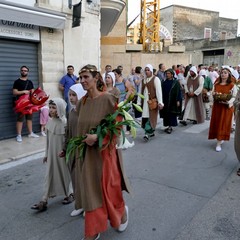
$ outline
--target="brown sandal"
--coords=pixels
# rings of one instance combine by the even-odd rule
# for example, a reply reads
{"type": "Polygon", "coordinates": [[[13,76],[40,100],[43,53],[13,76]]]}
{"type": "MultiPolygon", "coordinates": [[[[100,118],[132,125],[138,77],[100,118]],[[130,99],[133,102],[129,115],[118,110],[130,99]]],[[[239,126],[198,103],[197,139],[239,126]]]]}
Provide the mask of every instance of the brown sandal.
{"type": "Polygon", "coordinates": [[[47,210],[47,202],[45,201],[41,201],[37,204],[34,204],[31,208],[31,209],[40,211],[41,212],[47,210]]]}

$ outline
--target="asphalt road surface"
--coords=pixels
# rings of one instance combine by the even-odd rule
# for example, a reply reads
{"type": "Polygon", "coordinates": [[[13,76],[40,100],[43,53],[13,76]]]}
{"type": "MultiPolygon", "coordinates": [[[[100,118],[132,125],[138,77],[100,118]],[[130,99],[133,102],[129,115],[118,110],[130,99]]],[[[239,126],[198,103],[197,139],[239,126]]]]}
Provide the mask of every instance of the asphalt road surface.
{"type": "MultiPolygon", "coordinates": [[[[123,151],[125,167],[132,186],[133,195],[124,194],[126,203],[129,207],[129,225],[126,231],[122,233],[118,233],[109,226],[108,231],[101,234],[101,239],[108,240],[240,240],[240,178],[235,173],[238,165],[233,146],[233,136],[230,141],[223,144],[222,152],[215,152],[215,141],[207,140],[209,122],[199,125],[178,126],[170,135],[165,133],[160,124],[157,129],[155,138],[146,143],[142,140],[143,132],[140,128],[133,148],[123,151]]],[[[31,205],[38,202],[41,198],[43,191],[43,185],[45,173],[45,166],[39,159],[6,169],[0,164],[0,240],[80,240],[84,233],[84,219],[80,217],[70,217],[70,213],[73,209],[73,204],[63,206],[61,202],[63,197],[59,197],[49,200],[48,211],[37,213],[30,209],[31,205]]],[[[127,138],[132,141],[131,137],[127,138]]]]}

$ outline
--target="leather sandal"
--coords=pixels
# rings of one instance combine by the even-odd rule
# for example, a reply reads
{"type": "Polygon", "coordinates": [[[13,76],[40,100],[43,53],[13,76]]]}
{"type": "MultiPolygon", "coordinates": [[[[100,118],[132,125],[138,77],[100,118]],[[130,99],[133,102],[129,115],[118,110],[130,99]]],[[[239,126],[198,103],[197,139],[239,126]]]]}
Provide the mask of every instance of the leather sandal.
{"type": "Polygon", "coordinates": [[[45,201],[41,201],[37,204],[34,204],[31,208],[31,209],[40,211],[41,212],[47,210],[47,202],[45,201]]]}
{"type": "Polygon", "coordinates": [[[64,198],[62,202],[62,204],[66,205],[72,203],[75,199],[74,200],[74,196],[75,195],[71,194],[69,196],[64,198]]]}

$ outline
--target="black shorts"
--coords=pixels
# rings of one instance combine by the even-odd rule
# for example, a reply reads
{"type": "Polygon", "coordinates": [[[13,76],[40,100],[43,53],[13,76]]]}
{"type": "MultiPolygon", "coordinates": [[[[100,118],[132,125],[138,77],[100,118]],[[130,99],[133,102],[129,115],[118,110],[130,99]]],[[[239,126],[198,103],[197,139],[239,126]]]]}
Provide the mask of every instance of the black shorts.
{"type": "Polygon", "coordinates": [[[17,121],[19,122],[23,122],[24,120],[24,116],[26,120],[32,120],[32,114],[27,114],[25,115],[21,113],[17,113],[17,121]]]}

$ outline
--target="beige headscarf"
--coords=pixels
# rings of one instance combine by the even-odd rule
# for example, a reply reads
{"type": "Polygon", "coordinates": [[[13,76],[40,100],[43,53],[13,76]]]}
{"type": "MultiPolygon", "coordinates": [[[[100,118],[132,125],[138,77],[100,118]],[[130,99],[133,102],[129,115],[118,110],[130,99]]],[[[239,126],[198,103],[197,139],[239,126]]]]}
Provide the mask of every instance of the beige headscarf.
{"type": "Polygon", "coordinates": [[[63,99],[59,98],[54,98],[48,101],[51,103],[51,101],[55,104],[57,108],[57,112],[58,118],[50,118],[46,125],[46,129],[50,132],[54,133],[60,135],[58,134],[64,135],[65,133],[65,127],[67,122],[66,115],[66,103],[63,99]]]}
{"type": "Polygon", "coordinates": [[[66,116],[66,107],[67,105],[65,101],[61,98],[52,98],[54,99],[50,99],[56,104],[57,110],[57,114],[60,120],[64,123],[68,122],[67,121],[66,116]]]}

